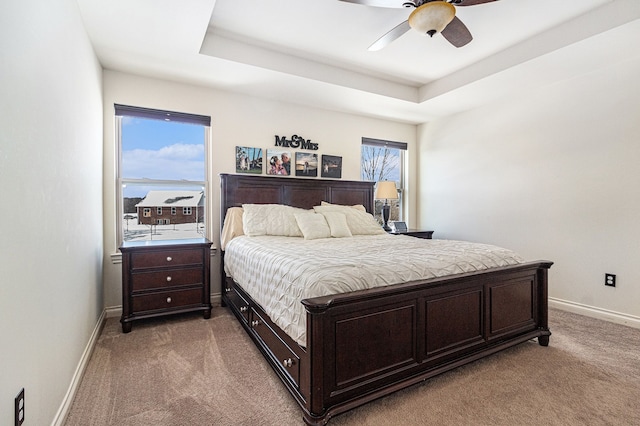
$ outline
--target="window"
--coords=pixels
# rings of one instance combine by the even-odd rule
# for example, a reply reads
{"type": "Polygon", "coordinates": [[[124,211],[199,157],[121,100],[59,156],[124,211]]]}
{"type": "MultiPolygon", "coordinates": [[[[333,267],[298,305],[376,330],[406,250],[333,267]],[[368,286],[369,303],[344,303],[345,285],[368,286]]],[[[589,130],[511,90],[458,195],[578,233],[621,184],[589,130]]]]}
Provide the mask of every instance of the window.
{"type": "Polygon", "coordinates": [[[163,240],[205,237],[207,220],[206,197],[208,187],[207,176],[207,159],[210,117],[128,106],[115,104],[116,132],[119,151],[117,172],[118,182],[118,213],[119,241],[150,240],[163,240]],[[191,213],[187,216],[170,219],[161,218],[164,209],[165,216],[169,211],[175,216],[179,208],[188,209],[191,213]]]}
{"type": "Polygon", "coordinates": [[[183,215],[191,215],[192,213],[191,207],[183,207],[183,215]]]}
{"type": "MultiPolygon", "coordinates": [[[[404,178],[404,158],[407,148],[407,144],[402,142],[396,142],[362,137],[361,151],[361,179],[367,181],[373,181],[378,182],[387,180],[395,182],[398,190],[398,200],[390,200],[391,207],[390,212],[390,221],[396,221],[403,220],[404,178]]],[[[381,210],[385,200],[375,200],[375,209],[374,216],[382,223],[381,210]]]]}

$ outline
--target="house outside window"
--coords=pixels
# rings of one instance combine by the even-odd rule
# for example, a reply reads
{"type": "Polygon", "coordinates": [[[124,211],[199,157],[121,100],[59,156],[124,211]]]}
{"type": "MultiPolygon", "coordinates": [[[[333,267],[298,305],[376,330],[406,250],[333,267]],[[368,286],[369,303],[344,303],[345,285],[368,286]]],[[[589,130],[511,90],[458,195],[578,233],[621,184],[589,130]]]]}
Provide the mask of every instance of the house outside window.
{"type": "Polygon", "coordinates": [[[168,240],[207,237],[208,218],[206,194],[208,189],[208,160],[210,125],[211,117],[184,113],[115,104],[116,139],[119,153],[117,166],[118,216],[118,245],[123,241],[152,240],[168,240]],[[175,216],[180,208],[189,209],[190,214],[168,219],[158,217],[169,212],[175,216]]]}
{"type": "MultiPolygon", "coordinates": [[[[390,207],[390,221],[403,221],[403,200],[407,198],[404,189],[404,173],[405,155],[407,148],[407,144],[403,142],[397,142],[363,137],[361,148],[361,179],[365,181],[372,181],[376,182],[387,181],[391,181],[395,182],[398,193],[398,200],[388,200],[390,207]]],[[[374,209],[374,215],[382,224],[381,211],[385,200],[375,200],[374,209]]]]}
{"type": "MultiPolygon", "coordinates": [[[[136,204],[138,212],[142,211],[143,215],[137,222],[141,225],[156,225],[201,224],[205,211],[205,196],[204,191],[187,191],[175,190],[150,190],[146,195],[146,197],[136,204]],[[163,208],[158,206],[169,207],[172,212],[176,212],[180,205],[182,207],[183,215],[172,219],[161,219],[163,208]],[[151,210],[150,206],[155,206],[157,215],[144,216],[144,210],[151,210]]],[[[179,229],[175,228],[176,232],[179,229]]]]}

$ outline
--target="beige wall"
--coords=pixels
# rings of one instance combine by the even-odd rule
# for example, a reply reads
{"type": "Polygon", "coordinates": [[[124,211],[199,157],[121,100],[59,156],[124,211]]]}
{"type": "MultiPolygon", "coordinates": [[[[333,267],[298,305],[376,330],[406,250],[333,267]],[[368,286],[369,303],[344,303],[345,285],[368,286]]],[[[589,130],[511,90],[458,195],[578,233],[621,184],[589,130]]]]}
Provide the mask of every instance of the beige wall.
{"type": "MultiPolygon", "coordinates": [[[[275,135],[291,137],[294,133],[319,144],[318,154],[343,156],[343,180],[360,180],[360,149],[362,136],[408,142],[410,158],[416,158],[415,148],[416,126],[378,120],[260,99],[213,89],[159,80],[110,71],[104,71],[104,117],[105,123],[104,142],[105,166],[104,181],[105,251],[105,307],[121,307],[121,265],[112,262],[112,254],[117,253],[115,219],[115,173],[114,168],[116,151],[113,124],[113,103],[178,111],[211,116],[212,169],[210,173],[211,233],[210,238],[218,246],[219,236],[219,173],[235,173],[235,149],[236,145],[268,148],[275,147],[275,135]]],[[[218,271],[218,253],[212,263],[212,292],[214,296],[220,294],[220,283],[218,271]]],[[[415,195],[408,205],[415,207],[415,195]]],[[[413,177],[409,176],[409,192],[413,177]]],[[[411,210],[407,213],[415,218],[415,213],[411,210]]]]}
{"type": "Polygon", "coordinates": [[[547,259],[555,262],[550,273],[550,296],[557,301],[566,301],[565,308],[634,325],[640,325],[640,189],[640,94],[637,77],[640,73],[640,60],[637,53],[614,64],[602,62],[600,68],[517,98],[508,99],[419,127],[420,171],[420,224],[435,229],[437,237],[466,239],[494,243],[515,249],[529,259],[547,259]],[[617,273],[617,288],[604,287],[604,273],[617,273]]]}
{"type": "Polygon", "coordinates": [[[86,35],[75,0],[24,0],[0,2],[0,183],[3,215],[0,224],[0,262],[2,275],[0,289],[0,425],[13,425],[13,399],[25,387],[26,399],[25,425],[51,425],[66,394],[84,350],[103,310],[102,288],[102,119],[101,70],[86,35]]]}

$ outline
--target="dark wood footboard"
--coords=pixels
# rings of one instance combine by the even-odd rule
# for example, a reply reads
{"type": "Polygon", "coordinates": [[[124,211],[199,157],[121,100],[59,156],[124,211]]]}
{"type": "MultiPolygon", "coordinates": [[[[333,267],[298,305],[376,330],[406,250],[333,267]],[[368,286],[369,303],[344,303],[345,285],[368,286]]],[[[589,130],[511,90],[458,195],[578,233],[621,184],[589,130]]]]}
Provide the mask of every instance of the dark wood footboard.
{"type": "Polygon", "coordinates": [[[324,424],[333,416],[441,373],[534,338],[546,347],[550,333],[547,323],[547,272],[552,263],[544,261],[500,268],[473,274],[465,274],[337,295],[303,300],[307,313],[307,348],[299,346],[275,325],[255,302],[231,279],[227,279],[225,299],[301,407],[307,424],[324,424]]]}

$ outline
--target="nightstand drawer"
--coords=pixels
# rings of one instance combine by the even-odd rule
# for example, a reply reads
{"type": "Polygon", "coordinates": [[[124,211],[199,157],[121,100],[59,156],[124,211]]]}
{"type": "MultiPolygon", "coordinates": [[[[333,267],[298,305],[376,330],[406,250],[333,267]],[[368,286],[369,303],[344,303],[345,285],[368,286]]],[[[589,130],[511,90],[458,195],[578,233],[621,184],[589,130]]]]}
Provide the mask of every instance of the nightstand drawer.
{"type": "Polygon", "coordinates": [[[199,249],[183,249],[181,250],[172,250],[154,251],[134,253],[131,256],[131,269],[139,269],[163,267],[169,267],[189,265],[203,265],[203,250],[199,249]]]}
{"type": "Polygon", "coordinates": [[[142,312],[148,311],[165,310],[203,304],[202,297],[203,290],[200,288],[186,290],[156,293],[141,295],[134,295],[132,298],[133,310],[136,314],[142,312]]]}
{"type": "Polygon", "coordinates": [[[152,289],[168,288],[187,285],[202,284],[203,278],[203,272],[202,268],[190,268],[186,269],[171,269],[159,271],[149,272],[133,273],[131,277],[131,285],[132,291],[136,291],[152,289]]]}

